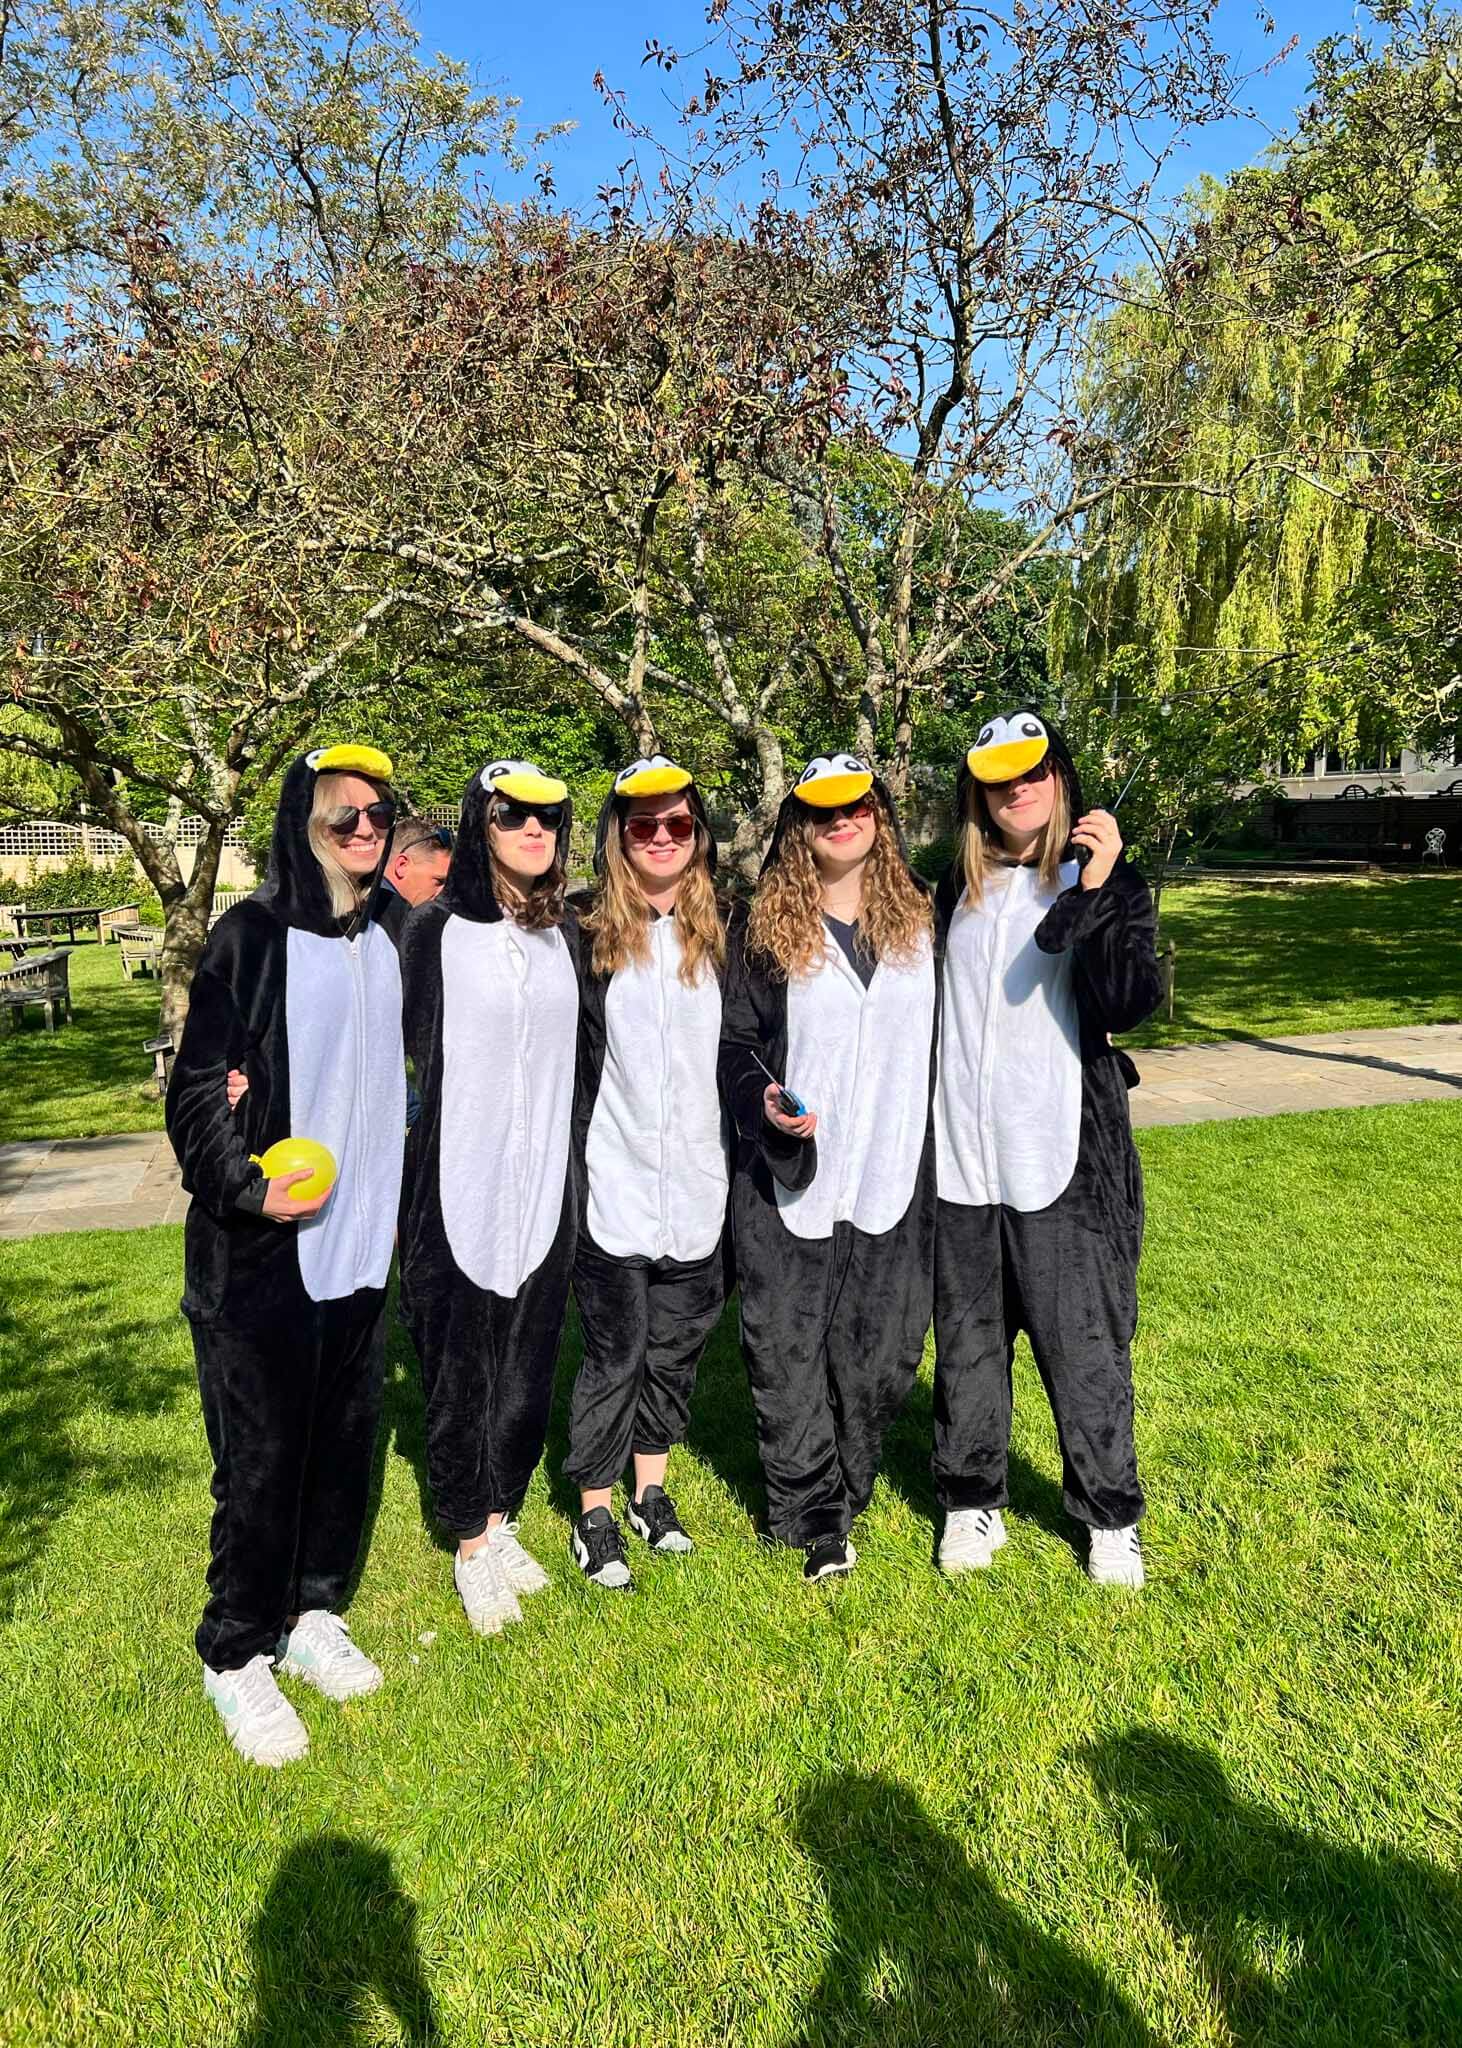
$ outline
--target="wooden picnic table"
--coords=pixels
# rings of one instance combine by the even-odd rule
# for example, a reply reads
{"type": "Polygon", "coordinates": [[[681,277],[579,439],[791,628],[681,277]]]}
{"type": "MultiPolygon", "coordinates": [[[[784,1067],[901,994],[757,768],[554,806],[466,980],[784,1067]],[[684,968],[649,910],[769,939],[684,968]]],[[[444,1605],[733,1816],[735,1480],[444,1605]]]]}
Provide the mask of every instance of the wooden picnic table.
{"type": "Polygon", "coordinates": [[[24,933],[33,926],[44,931],[59,923],[65,924],[71,944],[76,943],[76,927],[79,922],[96,924],[100,932],[100,918],[113,906],[74,906],[54,909],[17,911],[16,915],[24,933]]]}

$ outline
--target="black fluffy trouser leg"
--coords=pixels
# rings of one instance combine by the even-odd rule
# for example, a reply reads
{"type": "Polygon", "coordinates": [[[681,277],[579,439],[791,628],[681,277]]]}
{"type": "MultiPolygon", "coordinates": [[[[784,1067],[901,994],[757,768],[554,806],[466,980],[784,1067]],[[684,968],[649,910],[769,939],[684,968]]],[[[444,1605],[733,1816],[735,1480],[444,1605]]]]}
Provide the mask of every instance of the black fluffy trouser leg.
{"type": "Polygon", "coordinates": [[[871,1495],[881,1460],[883,1441],[917,1370],[930,1313],[932,1236],[924,1183],[906,1215],[892,1230],[874,1237],[842,1222],[826,1240],[803,1240],[789,1232],[748,1177],[737,1186],[735,1218],[742,1340],[757,1418],[771,1533],[781,1542],[803,1548],[825,1537],[844,1537],[871,1495]]]}
{"type": "Polygon", "coordinates": [[[1069,1190],[1045,1211],[938,1204],[935,1309],[936,1352],[934,1477],[939,1500],[947,1510],[1005,1505],[1012,1404],[1011,1363],[1015,1334],[1025,1328],[1053,1412],[1062,1454],[1065,1507],[1074,1518],[1096,1528],[1127,1527],[1140,1519],[1144,1505],[1135,1458],[1130,1342],[1136,1326],[1136,1247],[1118,1219],[1110,1228],[1101,1204],[1069,1190]]]}
{"type": "Polygon", "coordinates": [[[367,1513],[373,1450],[382,1405],[385,1290],[371,1289],[337,1301],[315,1303],[302,1293],[266,1325],[215,1318],[190,1320],[206,1429],[214,1462],[209,1597],[195,1640],[201,1658],[215,1670],[236,1670],[256,1655],[275,1653],[288,1616],[305,1609],[339,1607],[357,1558],[367,1513]]]}
{"type": "Polygon", "coordinates": [[[624,1473],[633,1452],[661,1454],[685,1439],[698,1362],[725,1303],[721,1245],[707,1259],[691,1262],[615,1258],[581,1235],[575,1265],[574,1287],[583,1337],[583,1357],[572,1395],[565,1475],[583,1490],[607,1489],[624,1473]]]}
{"type": "Polygon", "coordinates": [[[557,1234],[547,1256],[509,1299],[478,1288],[455,1267],[411,1288],[411,1329],[421,1366],[425,1399],[427,1474],[435,1513],[444,1530],[460,1539],[479,1535],[493,1514],[514,1515],[521,1504],[546,1442],[554,1374],[566,1309],[574,1242],[573,1203],[567,1190],[557,1234]]]}

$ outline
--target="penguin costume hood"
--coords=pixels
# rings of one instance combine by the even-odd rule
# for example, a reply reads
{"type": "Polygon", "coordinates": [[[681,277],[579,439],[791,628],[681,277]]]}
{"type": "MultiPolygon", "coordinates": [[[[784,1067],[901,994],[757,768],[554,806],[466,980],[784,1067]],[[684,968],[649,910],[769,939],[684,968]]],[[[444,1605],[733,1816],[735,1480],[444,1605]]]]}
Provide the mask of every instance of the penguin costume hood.
{"type": "Polygon", "coordinates": [[[887,786],[860,757],[850,753],[816,756],[808,762],[779,807],[772,835],[759,872],[763,876],[779,861],[787,828],[796,817],[853,803],[870,793],[876,798],[894,834],[901,858],[908,864],[908,851],[901,821],[887,786]]]}
{"type": "MultiPolygon", "coordinates": [[[[1054,724],[1032,708],[1025,707],[986,719],[976,739],[963,756],[955,776],[954,806],[957,838],[961,839],[974,787],[1010,781],[1047,759],[1065,785],[1072,825],[1086,809],[1080,778],[1067,741],[1054,724]]],[[[941,931],[946,928],[964,888],[963,851],[962,843],[936,890],[936,917],[941,931]]],[[[1069,838],[1060,855],[1062,862],[1081,857],[1069,838]]]]}
{"type": "MultiPolygon", "coordinates": [[[[343,922],[332,909],[328,888],[309,840],[308,829],[319,774],[349,772],[389,786],[394,767],[389,756],[377,748],[359,744],[316,749],[294,761],[284,777],[273,829],[265,881],[254,893],[254,900],[268,907],[285,925],[331,937],[342,934],[343,922]]],[[[394,818],[372,884],[361,910],[350,922],[357,931],[376,916],[382,876],[390,856],[394,818]]]]}
{"type": "Polygon", "coordinates": [[[504,916],[493,883],[487,833],[488,810],[495,796],[531,806],[561,806],[555,834],[557,860],[565,868],[569,857],[573,807],[566,784],[524,761],[498,759],[485,765],[466,785],[448,874],[439,898],[444,913],[480,923],[496,923],[504,916]]]}
{"type": "Polygon", "coordinates": [[[638,797],[684,792],[689,809],[699,828],[708,869],[714,879],[718,859],[716,841],[702,795],[690,771],[660,754],[637,760],[617,773],[610,792],[601,807],[597,821],[593,857],[594,874],[602,879],[605,871],[605,856],[611,820],[618,814],[622,822],[628,812],[629,800],[638,797]]]}
{"type": "Polygon", "coordinates": [[[187,1223],[187,1311],[203,1317],[219,1313],[235,1292],[270,1283],[280,1301],[299,1294],[320,1303],[386,1284],[401,1168],[405,1109],[400,976],[394,945],[374,916],[390,841],[388,830],[370,889],[356,913],[337,917],[308,832],[318,775],[337,771],[389,783],[392,761],[373,746],[347,745],[318,749],[296,760],[284,776],[265,883],[225,913],[210,934],[191,991],[189,1014],[165,1101],[168,1130],[193,1202],[187,1223]],[[286,1230],[260,1218],[266,1185],[256,1161],[277,1139],[306,1136],[326,1146],[337,1162],[337,1180],[321,1213],[286,1230]],[[234,1113],[226,1107],[226,1073],[237,1066],[246,1071],[250,1086],[234,1113]]]}

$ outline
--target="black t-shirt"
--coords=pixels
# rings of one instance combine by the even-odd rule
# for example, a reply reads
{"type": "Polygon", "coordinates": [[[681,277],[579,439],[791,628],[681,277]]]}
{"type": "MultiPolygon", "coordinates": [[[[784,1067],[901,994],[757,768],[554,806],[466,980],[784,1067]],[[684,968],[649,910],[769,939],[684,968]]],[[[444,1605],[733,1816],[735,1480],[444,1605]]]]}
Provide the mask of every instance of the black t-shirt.
{"type": "Polygon", "coordinates": [[[823,920],[828,930],[836,940],[865,989],[870,985],[877,963],[857,942],[858,922],[842,922],[824,911],[823,920]]]}

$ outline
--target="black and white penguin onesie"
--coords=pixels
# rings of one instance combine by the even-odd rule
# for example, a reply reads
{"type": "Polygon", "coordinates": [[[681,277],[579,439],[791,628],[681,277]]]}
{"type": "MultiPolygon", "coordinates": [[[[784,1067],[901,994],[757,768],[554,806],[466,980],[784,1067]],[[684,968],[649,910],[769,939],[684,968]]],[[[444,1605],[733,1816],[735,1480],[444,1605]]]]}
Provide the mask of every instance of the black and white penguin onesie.
{"type": "MultiPolygon", "coordinates": [[[[936,1413],[933,1467],[939,1499],[947,1509],[994,1508],[1006,1502],[1013,1340],[1025,1328],[1053,1409],[1063,1457],[1065,1504],[1072,1517],[1099,1530],[1130,1527],[1143,1512],[1134,1448],[1130,1342],[1136,1326],[1136,1273],[1143,1229],[1143,1192],[1126,1097],[1137,1071],[1108,1035],[1132,1029],[1154,1010],[1160,995],[1153,906],[1146,882],[1124,855],[1099,889],[1082,890],[1076,850],[1068,844],[1057,887],[1043,885],[1036,865],[1007,865],[991,872],[978,907],[966,902],[963,862],[958,856],[940,884],[935,901],[944,955],[936,1125],[939,1203],[936,1266],[936,1413]]],[[[987,724],[958,772],[956,814],[965,818],[973,781],[1008,781],[1048,757],[1065,784],[1072,821],[1084,814],[1079,779],[1063,738],[1034,712],[1020,711],[987,724]]]]}
{"type": "MultiPolygon", "coordinates": [[[[593,973],[588,933],[583,934],[580,1063],[575,1122],[583,1198],[573,1286],[583,1335],[583,1359],[572,1397],[566,1474],[586,1491],[613,1486],[635,1454],[661,1454],[684,1440],[699,1358],[724,1306],[722,1245],[729,1183],[726,1132],[717,1079],[722,1019],[722,977],[710,962],[692,987],[680,979],[681,943],[676,918],[655,915],[648,929],[649,959],[605,976],[593,973]]],[[[611,820],[633,797],[684,791],[713,875],[717,849],[702,799],[689,772],[659,755],[622,771],[600,814],[594,864],[602,876],[611,820]]]]}
{"type": "MultiPolygon", "coordinates": [[[[911,964],[881,961],[864,976],[830,930],[819,971],[783,980],[748,944],[747,912],[738,907],[731,928],[720,1076],[736,1130],[732,1212],[743,1349],[752,1385],[772,1535],[793,1547],[844,1539],[873,1492],[886,1432],[907,1394],[921,1357],[931,1311],[934,1204],[931,1104],[937,990],[932,939],[911,964]],[[777,1131],[763,1115],[768,1077],[759,1060],[819,1118],[814,1138],[803,1140],[777,1131]]],[[[856,756],[814,759],[784,802],[762,873],[777,865],[794,806],[835,807],[871,792],[898,832],[889,794],[856,756]]]]}
{"type": "Polygon", "coordinates": [[[361,1542],[382,1393],[384,1304],[401,1176],[405,1112],[400,973],[395,949],[367,907],[356,919],[338,921],[307,835],[317,773],[337,770],[387,780],[391,761],[373,748],[336,746],[295,761],[284,780],[265,885],[225,913],[207,939],[166,1098],[166,1126],[192,1200],[185,1227],[185,1313],[191,1326],[214,1472],[209,1599],[196,1637],[200,1656],[214,1670],[233,1670],[276,1650],[288,1616],[341,1602],[361,1542]],[[314,1138],[333,1153],[338,1175],[325,1209],[306,1222],[278,1224],[260,1213],[267,1185],[254,1158],[286,1136],[314,1138]],[[236,1111],[228,1110],[225,1081],[230,1067],[246,1068],[250,1084],[236,1111]]]}
{"type": "Polygon", "coordinates": [[[567,857],[571,816],[566,786],[524,763],[496,761],[469,782],[445,887],[408,919],[402,951],[406,1040],[423,1106],[409,1148],[400,1245],[401,1306],[422,1364],[428,1477],[437,1519],[458,1539],[479,1535],[493,1514],[514,1515],[542,1456],[571,1272],[576,1219],[570,1143],[578,1024],[577,931],[571,908],[560,925],[531,931],[504,914],[493,887],[485,821],[492,796],[563,806],[557,837],[560,860],[567,857]]]}

